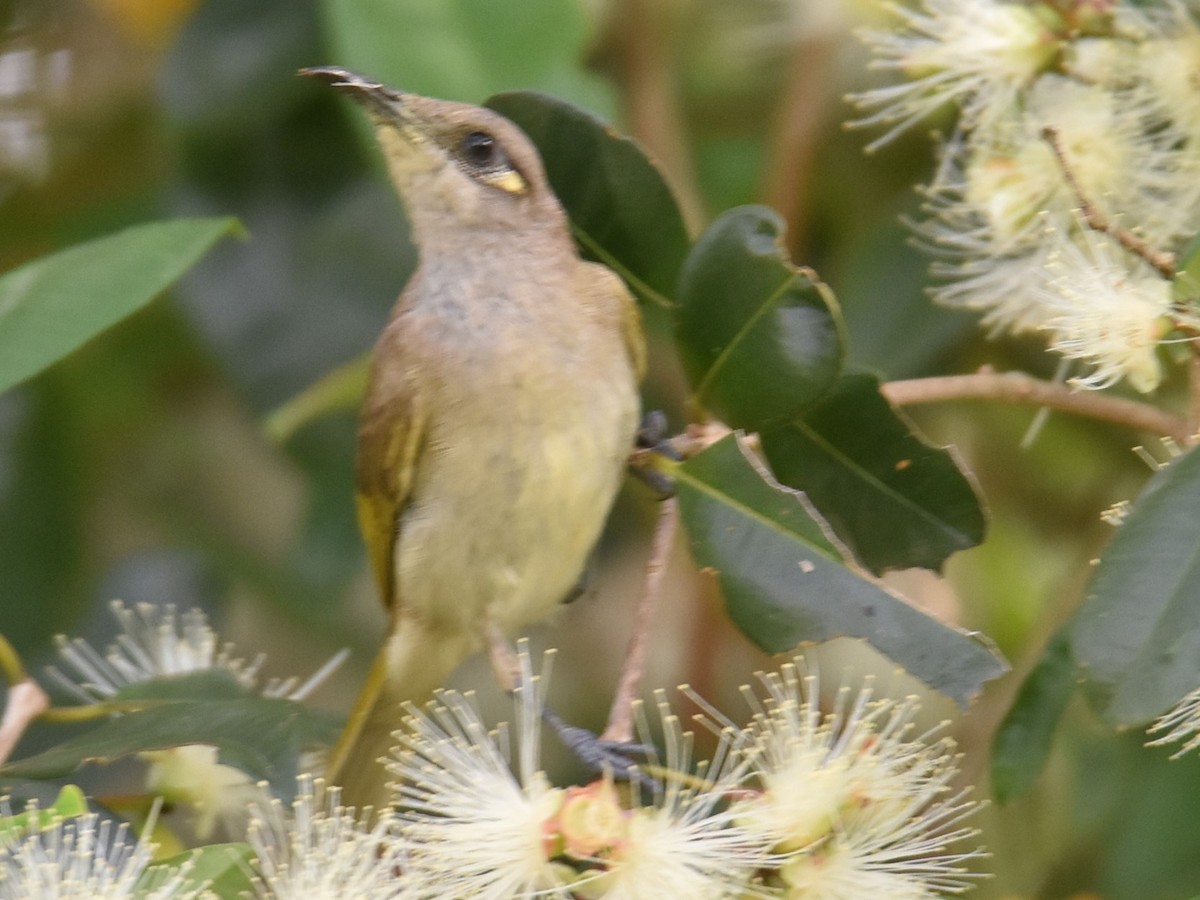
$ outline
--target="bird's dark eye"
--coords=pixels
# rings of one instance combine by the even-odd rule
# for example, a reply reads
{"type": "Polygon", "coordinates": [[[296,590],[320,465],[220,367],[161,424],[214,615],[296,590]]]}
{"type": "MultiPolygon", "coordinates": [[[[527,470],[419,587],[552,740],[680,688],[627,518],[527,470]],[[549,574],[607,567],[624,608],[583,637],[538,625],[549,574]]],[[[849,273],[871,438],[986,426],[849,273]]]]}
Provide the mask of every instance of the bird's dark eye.
{"type": "Polygon", "coordinates": [[[469,133],[463,138],[461,147],[463,158],[470,165],[481,168],[485,168],[495,165],[500,157],[500,150],[498,144],[492,136],[483,132],[475,131],[469,133]]]}

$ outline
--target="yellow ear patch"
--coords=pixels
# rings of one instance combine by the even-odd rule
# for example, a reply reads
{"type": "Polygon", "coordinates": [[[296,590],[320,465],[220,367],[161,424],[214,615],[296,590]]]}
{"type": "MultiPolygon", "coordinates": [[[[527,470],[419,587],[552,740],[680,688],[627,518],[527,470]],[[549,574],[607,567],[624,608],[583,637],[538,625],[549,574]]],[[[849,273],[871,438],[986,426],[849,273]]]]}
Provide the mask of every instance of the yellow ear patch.
{"type": "Polygon", "coordinates": [[[476,177],[488,184],[513,194],[524,194],[528,188],[527,182],[517,171],[509,169],[504,171],[483,173],[476,177]]]}

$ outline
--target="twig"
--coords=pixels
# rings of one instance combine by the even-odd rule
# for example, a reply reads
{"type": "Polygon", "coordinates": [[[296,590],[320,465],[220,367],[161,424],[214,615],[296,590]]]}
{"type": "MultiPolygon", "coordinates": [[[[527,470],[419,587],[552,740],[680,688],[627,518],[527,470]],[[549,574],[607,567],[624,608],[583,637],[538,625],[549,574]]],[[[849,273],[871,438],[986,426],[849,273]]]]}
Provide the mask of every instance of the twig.
{"type": "Polygon", "coordinates": [[[1189,366],[1189,438],[1183,446],[1189,446],[1197,441],[1200,436],[1200,340],[1193,340],[1190,346],[1192,351],[1189,366]]]}
{"type": "Polygon", "coordinates": [[[671,28],[663,18],[670,14],[669,5],[651,0],[624,0],[616,4],[612,13],[613,31],[612,47],[618,81],[622,84],[626,114],[631,132],[661,164],[664,176],[674,192],[689,233],[696,234],[708,217],[690,154],[678,89],[666,58],[671,28]]]}
{"type": "Polygon", "coordinates": [[[652,621],[661,595],[661,587],[674,540],[678,516],[678,506],[675,498],[668,498],[661,503],[643,586],[643,590],[635,616],[633,630],[606,729],[601,736],[602,740],[627,743],[633,740],[633,704],[639,693],[649,647],[652,621]]]}
{"type": "Polygon", "coordinates": [[[1185,445],[1192,444],[1192,433],[1187,421],[1146,403],[1087,391],[1076,391],[1063,384],[1040,380],[1021,372],[1012,371],[1001,373],[987,370],[970,374],[912,379],[885,383],[881,389],[889,401],[898,406],[910,406],[963,399],[992,399],[1010,403],[1043,406],[1170,437],[1185,445]]]}
{"type": "Polygon", "coordinates": [[[43,713],[49,707],[49,698],[36,682],[27,678],[9,687],[3,715],[0,719],[0,765],[6,761],[28,727],[31,721],[43,713]]]}
{"type": "Polygon", "coordinates": [[[1168,280],[1174,280],[1177,274],[1175,254],[1154,249],[1145,241],[1110,220],[1088,199],[1067,159],[1059,131],[1050,125],[1042,129],[1042,137],[1048,142],[1056,157],[1065,179],[1075,195],[1079,205],[1079,211],[1088,227],[1111,237],[1127,250],[1141,258],[1168,280]]]}
{"type": "Polygon", "coordinates": [[[8,685],[13,686],[19,684],[27,679],[22,662],[18,653],[4,635],[0,633],[0,672],[8,685]]]}
{"type": "Polygon", "coordinates": [[[796,40],[784,88],[781,93],[763,194],[764,202],[778,211],[786,220],[789,247],[798,251],[806,242],[809,198],[816,152],[834,95],[830,88],[835,81],[829,74],[836,56],[832,41],[827,38],[796,40]]]}

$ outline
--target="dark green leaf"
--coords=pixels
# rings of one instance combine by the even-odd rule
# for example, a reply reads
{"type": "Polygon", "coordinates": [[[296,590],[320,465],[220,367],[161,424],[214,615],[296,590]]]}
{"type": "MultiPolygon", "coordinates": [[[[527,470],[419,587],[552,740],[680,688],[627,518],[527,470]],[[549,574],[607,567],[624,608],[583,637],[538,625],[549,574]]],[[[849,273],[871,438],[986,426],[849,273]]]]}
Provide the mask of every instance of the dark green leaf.
{"type": "Polygon", "coordinates": [[[108,762],[140,752],[194,744],[216,745],[221,761],[238,768],[256,778],[265,779],[280,791],[289,791],[294,783],[298,755],[304,747],[331,742],[337,735],[337,726],[329,717],[289,700],[259,697],[252,699],[171,702],[107,719],[93,729],[38,754],[0,767],[0,773],[27,778],[54,778],[70,773],[86,762],[108,762]]]}
{"type": "Polygon", "coordinates": [[[7,389],[50,365],[149,302],[188,270],[219,238],[236,230],[236,220],[222,218],[166,221],[141,225],[47,256],[0,276],[0,392],[7,389]]]}
{"type": "Polygon", "coordinates": [[[250,877],[250,864],[255,854],[246,843],[226,843],[200,847],[159,861],[147,867],[136,885],[137,896],[154,896],[153,891],[170,878],[173,871],[186,866],[183,888],[208,889],[219,898],[238,898],[252,896],[254,892],[250,877]]]}
{"type": "Polygon", "coordinates": [[[842,636],[860,638],[935,689],[965,705],[985,681],[1003,673],[1007,667],[983,639],[941,623],[906,603],[902,598],[846,567],[820,522],[799,495],[769,483],[744,454],[732,435],[678,467],[676,482],[682,518],[696,563],[717,574],[732,619],[757,645],[770,652],[786,652],[802,642],[819,642],[842,636]]]}
{"type": "Polygon", "coordinates": [[[1066,632],[1059,632],[1051,639],[1037,665],[1024,681],[1015,701],[1000,727],[993,743],[992,766],[992,784],[995,795],[1001,803],[1016,799],[1030,788],[1041,771],[1049,754],[1060,718],[1075,689],[1076,681],[1069,641],[1066,632]]]}
{"type": "Polygon", "coordinates": [[[426,0],[322,0],[332,46],[332,58],[323,62],[336,62],[407,91],[473,103],[501,89],[514,86],[544,90],[605,111],[611,106],[611,92],[602,79],[584,69],[582,61],[591,41],[592,21],[581,4],[559,0],[526,0],[520,3],[496,3],[491,0],[459,0],[431,3],[426,0]]]}
{"type": "Polygon", "coordinates": [[[949,555],[980,543],[985,530],[984,515],[973,486],[949,452],[926,443],[880,393],[878,378],[865,374],[845,374],[817,404],[786,425],[761,433],[763,449],[776,477],[784,484],[804,491],[862,563],[877,574],[892,568],[920,567],[938,570],[949,555]]]}
{"type": "Polygon", "coordinates": [[[706,230],[688,255],[680,277],[677,337],[697,402],[734,426],[753,432],[784,423],[799,414],[829,388],[841,368],[844,348],[837,302],[813,272],[793,266],[781,244],[784,223],[777,213],[765,207],[747,206],[727,211],[706,230]]]}
{"type": "Polygon", "coordinates": [[[572,229],[585,255],[608,265],[621,275],[640,298],[664,306],[672,305],[680,270],[690,245],[679,210],[660,172],[632,140],[617,135],[609,124],[561,100],[526,92],[503,93],[488,99],[487,105],[516,123],[535,142],[542,156],[548,179],[571,219],[572,229]]]}
{"type": "Polygon", "coordinates": [[[244,699],[256,696],[255,692],[241,683],[231,672],[225,669],[215,668],[159,677],[127,685],[114,694],[113,700],[119,702],[147,700],[179,701],[194,700],[221,700],[244,699]]]}
{"type": "Polygon", "coordinates": [[[1071,626],[1072,650],[1091,697],[1110,724],[1125,727],[1137,725],[1159,715],[1200,684],[1200,453],[1194,449],[1153,476],[1135,502],[1127,519],[1116,531],[1091,580],[1084,601],[1071,626]]]}

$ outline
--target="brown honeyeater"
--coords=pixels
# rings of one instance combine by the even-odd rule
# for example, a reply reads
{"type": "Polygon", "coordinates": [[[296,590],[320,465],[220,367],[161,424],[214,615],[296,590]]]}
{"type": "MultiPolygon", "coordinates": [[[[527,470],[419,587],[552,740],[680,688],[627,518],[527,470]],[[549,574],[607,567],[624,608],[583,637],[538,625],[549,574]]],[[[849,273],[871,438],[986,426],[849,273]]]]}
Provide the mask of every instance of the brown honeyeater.
{"type": "Polygon", "coordinates": [[[387,805],[389,776],[382,763],[404,714],[402,703],[424,701],[468,655],[551,615],[577,583],[614,501],[639,422],[638,383],[645,364],[639,311],[620,278],[603,266],[579,258],[565,213],[548,184],[539,155],[528,137],[506,118],[487,109],[403,93],[336,67],[301,70],[331,84],[359,102],[373,123],[391,180],[405,205],[420,260],[375,348],[358,433],[355,487],[359,522],[390,625],[387,637],[327,768],[329,781],[343,786],[347,805],[387,805]]]}

